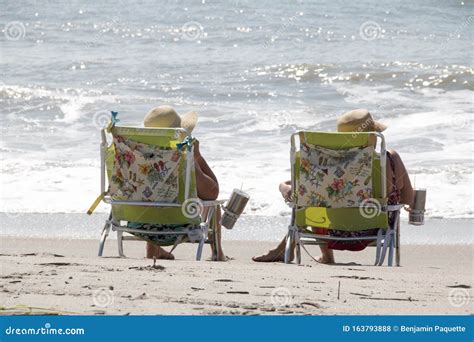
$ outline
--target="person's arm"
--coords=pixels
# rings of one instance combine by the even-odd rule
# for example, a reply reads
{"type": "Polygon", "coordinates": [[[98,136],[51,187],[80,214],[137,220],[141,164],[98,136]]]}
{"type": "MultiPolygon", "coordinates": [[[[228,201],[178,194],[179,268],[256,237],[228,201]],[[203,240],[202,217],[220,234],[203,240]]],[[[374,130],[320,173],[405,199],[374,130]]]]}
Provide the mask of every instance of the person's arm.
{"type": "Polygon", "coordinates": [[[200,153],[199,145],[199,141],[195,140],[194,147],[194,158],[195,164],[196,178],[197,192],[200,199],[207,200],[213,200],[217,199],[219,192],[219,185],[216,177],[207,163],[200,153]]]}
{"type": "Polygon", "coordinates": [[[288,181],[280,183],[279,187],[279,191],[280,191],[282,195],[285,200],[290,201],[291,199],[292,192],[291,181],[288,181]]]}
{"type": "Polygon", "coordinates": [[[397,152],[392,150],[390,153],[392,155],[395,165],[395,170],[397,186],[400,191],[400,202],[407,205],[412,206],[414,199],[414,191],[407,171],[401,158],[397,152]]]}
{"type": "Polygon", "coordinates": [[[199,155],[199,157],[195,158],[196,163],[199,164],[200,167],[205,174],[212,179],[217,183],[218,183],[217,179],[211,168],[209,166],[206,161],[202,156],[203,155],[199,155]]]}

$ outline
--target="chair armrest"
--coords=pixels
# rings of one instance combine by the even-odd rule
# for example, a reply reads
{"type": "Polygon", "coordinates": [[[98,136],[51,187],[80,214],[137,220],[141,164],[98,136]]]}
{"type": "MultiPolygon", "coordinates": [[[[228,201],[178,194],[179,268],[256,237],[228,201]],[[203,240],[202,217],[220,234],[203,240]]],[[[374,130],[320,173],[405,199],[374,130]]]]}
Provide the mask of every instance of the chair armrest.
{"type": "Polygon", "coordinates": [[[404,204],[397,204],[395,205],[388,205],[387,207],[387,211],[392,212],[394,211],[398,211],[404,207],[404,204]]]}
{"type": "Polygon", "coordinates": [[[201,201],[204,207],[210,207],[220,205],[228,201],[228,199],[219,199],[221,200],[205,201],[201,201]]]}

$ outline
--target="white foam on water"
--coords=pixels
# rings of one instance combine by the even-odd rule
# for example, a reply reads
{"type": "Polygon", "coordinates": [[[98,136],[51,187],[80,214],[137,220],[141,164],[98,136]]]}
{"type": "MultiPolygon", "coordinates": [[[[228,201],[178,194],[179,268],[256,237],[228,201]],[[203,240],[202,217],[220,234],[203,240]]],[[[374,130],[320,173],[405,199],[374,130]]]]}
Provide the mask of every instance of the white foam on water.
{"type": "MultiPolygon", "coordinates": [[[[450,126],[442,112],[432,110],[389,116],[382,120],[389,124],[386,136],[389,148],[395,146],[405,163],[413,181],[416,176],[416,186],[428,189],[427,216],[456,218],[473,217],[472,204],[472,160],[473,146],[470,140],[470,114],[465,109],[455,107],[451,110],[462,118],[450,126]]],[[[77,132],[72,125],[64,133],[80,143],[63,148],[60,141],[39,151],[12,150],[2,147],[8,158],[4,158],[1,166],[2,180],[1,211],[12,212],[84,212],[100,191],[98,140],[97,128],[93,127],[95,139],[91,139],[88,132],[77,132]]],[[[235,131],[233,126],[217,128],[215,132],[196,130],[201,142],[203,153],[219,179],[222,198],[228,197],[233,188],[241,188],[252,196],[246,211],[247,215],[288,216],[290,211],[284,202],[278,190],[278,183],[290,179],[289,137],[293,130],[265,120],[266,112],[260,117],[247,117],[235,131]]],[[[454,104],[466,94],[441,94],[433,95],[432,102],[438,101],[440,108],[447,100],[454,104]]],[[[305,113],[301,111],[295,117],[289,116],[289,125],[302,125],[305,113]]],[[[317,122],[326,118],[307,117],[305,122],[317,122]]],[[[204,114],[204,123],[220,125],[204,114]]],[[[97,210],[102,213],[108,210],[107,205],[101,204],[97,210]]],[[[433,102],[432,107],[439,106],[433,102]]]]}

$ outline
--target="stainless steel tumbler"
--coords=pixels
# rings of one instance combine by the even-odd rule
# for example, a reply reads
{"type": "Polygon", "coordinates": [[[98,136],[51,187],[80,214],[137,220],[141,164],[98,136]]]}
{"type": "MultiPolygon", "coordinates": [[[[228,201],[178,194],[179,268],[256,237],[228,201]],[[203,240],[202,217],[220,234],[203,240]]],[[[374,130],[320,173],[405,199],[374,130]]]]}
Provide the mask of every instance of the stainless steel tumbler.
{"type": "Polygon", "coordinates": [[[250,196],[244,192],[238,189],[234,189],[229,200],[226,205],[223,209],[224,213],[221,218],[220,223],[223,226],[228,229],[232,229],[236,222],[238,218],[244,210],[249,200],[250,196]]]}
{"type": "Polygon", "coordinates": [[[424,216],[426,200],[426,189],[417,189],[419,190],[415,190],[415,195],[414,204],[409,214],[409,224],[414,225],[423,225],[424,223],[424,216]]]}

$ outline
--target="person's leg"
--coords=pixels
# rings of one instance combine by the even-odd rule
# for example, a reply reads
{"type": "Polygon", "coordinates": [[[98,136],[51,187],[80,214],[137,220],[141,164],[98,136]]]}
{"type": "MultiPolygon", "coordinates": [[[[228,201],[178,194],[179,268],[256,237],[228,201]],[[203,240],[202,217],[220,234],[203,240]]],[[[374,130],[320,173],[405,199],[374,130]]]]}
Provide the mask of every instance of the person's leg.
{"type": "MultiPolygon", "coordinates": [[[[217,260],[215,261],[226,261],[226,257],[222,249],[222,245],[221,240],[222,242],[221,233],[221,226],[219,222],[220,222],[221,216],[221,210],[220,206],[218,206],[216,212],[216,222],[215,229],[216,229],[214,237],[217,241],[218,250],[217,251],[217,260]]],[[[214,255],[214,244],[211,244],[211,249],[214,255]]]]}
{"type": "MultiPolygon", "coordinates": [[[[322,244],[324,245],[319,245],[321,250],[322,256],[316,260],[319,262],[325,264],[331,264],[335,263],[334,253],[333,250],[328,248],[327,244],[322,244]]],[[[328,234],[328,230],[316,227],[311,227],[311,229],[315,234],[324,235],[328,234]]]]}
{"type": "Polygon", "coordinates": [[[174,256],[170,253],[166,251],[162,248],[151,243],[152,242],[147,242],[146,245],[146,258],[151,259],[155,258],[158,259],[163,259],[174,260],[174,256]]]}
{"type": "MultiPolygon", "coordinates": [[[[286,247],[286,236],[279,244],[276,248],[271,250],[265,254],[258,256],[253,257],[252,260],[256,262],[284,262],[285,251],[286,247]]],[[[292,201],[291,181],[284,181],[279,186],[279,190],[281,193],[283,198],[287,201],[292,201]]],[[[294,255],[295,243],[293,243],[291,247],[290,257],[290,261],[293,261],[294,255]]]]}
{"type": "Polygon", "coordinates": [[[335,262],[334,254],[333,250],[328,248],[327,244],[323,244],[325,245],[320,245],[322,256],[318,259],[316,260],[320,263],[327,264],[334,264],[335,262]]]}
{"type": "MultiPolygon", "coordinates": [[[[265,254],[258,256],[253,257],[252,260],[256,262],[284,262],[284,258],[286,246],[286,236],[278,245],[276,248],[271,250],[265,254]]],[[[295,246],[294,242],[291,248],[290,257],[290,261],[293,261],[294,257],[294,252],[295,246]]]]}
{"type": "MultiPolygon", "coordinates": [[[[215,230],[214,234],[209,233],[209,239],[211,242],[211,247],[212,254],[213,256],[216,252],[216,258],[218,258],[214,261],[226,261],[226,257],[222,249],[221,228],[220,222],[221,214],[221,210],[220,206],[217,206],[216,214],[215,219],[216,220],[215,225],[215,230]],[[218,250],[215,252],[214,241],[213,239],[216,239],[217,241],[218,250]]],[[[207,213],[208,215],[209,208],[204,208],[202,215],[203,218],[207,218],[207,213]]]]}

